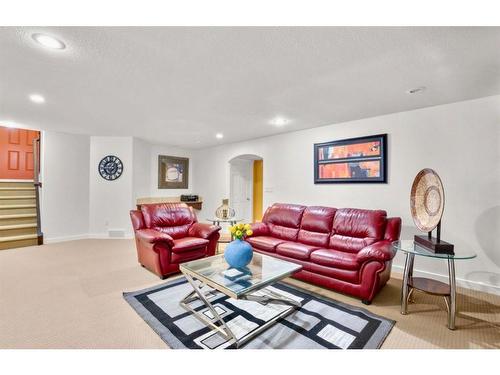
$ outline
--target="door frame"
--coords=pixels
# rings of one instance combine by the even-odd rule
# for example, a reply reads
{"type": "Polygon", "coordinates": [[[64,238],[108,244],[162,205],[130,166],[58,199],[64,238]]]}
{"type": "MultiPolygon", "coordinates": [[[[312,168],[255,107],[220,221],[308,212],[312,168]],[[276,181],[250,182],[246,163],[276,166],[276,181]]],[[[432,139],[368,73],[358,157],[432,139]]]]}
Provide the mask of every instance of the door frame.
{"type": "MultiPolygon", "coordinates": [[[[251,161],[259,160],[263,161],[263,157],[255,154],[241,154],[231,158],[228,162],[227,175],[227,190],[228,196],[230,199],[229,203],[231,207],[232,181],[231,168],[234,161],[242,160],[246,160],[251,161]]],[[[249,219],[250,222],[254,221],[253,213],[254,211],[254,200],[253,193],[254,183],[253,162],[251,168],[251,181],[250,186],[251,192],[250,196],[249,219]]],[[[246,220],[249,218],[241,218],[246,220]]],[[[236,216],[239,216],[237,212],[236,216]]],[[[263,199],[262,204],[263,206],[263,199]]]]}

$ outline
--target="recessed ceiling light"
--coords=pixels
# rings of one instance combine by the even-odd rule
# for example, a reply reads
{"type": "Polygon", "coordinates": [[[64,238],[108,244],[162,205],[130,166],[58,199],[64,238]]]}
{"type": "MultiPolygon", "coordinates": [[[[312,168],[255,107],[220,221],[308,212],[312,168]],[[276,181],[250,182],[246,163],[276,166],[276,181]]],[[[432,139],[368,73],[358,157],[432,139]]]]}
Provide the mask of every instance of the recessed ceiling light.
{"type": "Polygon", "coordinates": [[[54,37],[44,34],[37,33],[32,35],[32,38],[38,43],[47,48],[54,49],[65,49],[65,44],[61,41],[57,39],[54,37]]]}
{"type": "Polygon", "coordinates": [[[408,94],[414,94],[424,92],[422,91],[426,90],[426,88],[425,86],[420,86],[422,87],[418,87],[410,89],[405,92],[408,94]]]}
{"type": "Polygon", "coordinates": [[[225,136],[221,133],[217,133],[216,136],[217,139],[221,139],[225,136]]]}
{"type": "Polygon", "coordinates": [[[41,104],[45,102],[45,98],[42,95],[38,94],[31,94],[30,96],[29,94],[29,99],[33,102],[39,104],[41,104]]]}
{"type": "Polygon", "coordinates": [[[276,117],[269,121],[271,125],[278,126],[276,127],[281,127],[286,125],[291,121],[287,119],[282,117],[276,117]]]}

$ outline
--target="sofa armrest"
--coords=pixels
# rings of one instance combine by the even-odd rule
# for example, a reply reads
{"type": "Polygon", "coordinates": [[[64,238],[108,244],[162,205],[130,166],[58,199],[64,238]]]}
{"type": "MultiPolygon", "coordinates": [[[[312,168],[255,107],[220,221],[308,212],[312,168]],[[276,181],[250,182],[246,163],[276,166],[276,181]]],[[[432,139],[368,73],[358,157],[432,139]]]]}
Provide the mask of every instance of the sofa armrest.
{"type": "Polygon", "coordinates": [[[396,251],[392,247],[391,241],[384,240],[375,243],[364,248],[356,254],[356,261],[361,264],[367,261],[379,261],[384,262],[392,260],[395,255],[396,251]]]}
{"type": "Polygon", "coordinates": [[[169,235],[165,233],[151,229],[144,229],[142,230],[138,230],[135,235],[138,239],[142,241],[150,244],[154,244],[160,242],[165,242],[170,247],[174,246],[173,238],[169,235]]]}
{"type": "Polygon", "coordinates": [[[389,217],[391,218],[387,218],[386,230],[385,231],[384,240],[393,241],[397,241],[400,237],[402,221],[401,218],[397,217],[389,217]]]}
{"type": "Polygon", "coordinates": [[[139,210],[131,210],[130,213],[132,224],[134,231],[136,231],[144,228],[145,226],[143,216],[141,211],[139,210]]]}
{"type": "Polygon", "coordinates": [[[251,224],[251,228],[252,232],[253,232],[252,237],[261,236],[265,236],[269,234],[269,229],[267,225],[265,223],[261,222],[256,222],[251,224]]]}
{"type": "Polygon", "coordinates": [[[209,239],[213,234],[219,232],[222,228],[219,226],[206,223],[201,223],[197,222],[192,224],[190,228],[189,227],[188,235],[192,237],[197,237],[205,239],[209,239]]]}

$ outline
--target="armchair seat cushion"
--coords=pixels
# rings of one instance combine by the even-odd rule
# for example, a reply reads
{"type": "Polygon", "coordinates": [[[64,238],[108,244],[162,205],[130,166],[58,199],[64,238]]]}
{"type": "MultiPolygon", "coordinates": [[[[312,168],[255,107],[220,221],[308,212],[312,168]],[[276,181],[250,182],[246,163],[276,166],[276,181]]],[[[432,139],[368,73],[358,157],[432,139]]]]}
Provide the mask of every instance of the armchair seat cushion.
{"type": "Polygon", "coordinates": [[[260,236],[256,237],[250,237],[245,240],[250,243],[250,244],[258,249],[263,250],[269,252],[275,252],[275,250],[276,246],[287,241],[280,239],[276,238],[267,236],[260,236]]]}
{"type": "Polygon", "coordinates": [[[177,253],[182,253],[187,251],[191,251],[196,249],[203,248],[207,246],[209,242],[209,240],[201,238],[193,237],[185,237],[173,240],[172,252],[177,253]]]}
{"type": "Polygon", "coordinates": [[[357,270],[361,267],[356,258],[356,254],[349,253],[335,250],[331,249],[320,249],[312,252],[310,256],[311,262],[321,265],[336,268],[348,270],[357,270]]]}
{"type": "Polygon", "coordinates": [[[276,248],[276,253],[282,255],[292,258],[300,260],[308,260],[311,253],[316,250],[321,248],[317,246],[308,245],[297,242],[285,242],[280,244],[276,248]]]}

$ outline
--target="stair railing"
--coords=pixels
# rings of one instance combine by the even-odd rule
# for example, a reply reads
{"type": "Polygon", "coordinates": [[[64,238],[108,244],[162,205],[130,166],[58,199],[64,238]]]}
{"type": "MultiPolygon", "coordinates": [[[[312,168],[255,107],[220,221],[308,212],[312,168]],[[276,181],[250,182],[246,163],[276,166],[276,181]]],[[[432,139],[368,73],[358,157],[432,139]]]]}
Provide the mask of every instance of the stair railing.
{"type": "Polygon", "coordinates": [[[36,209],[37,229],[38,245],[43,245],[43,233],[41,229],[40,199],[40,188],[42,187],[42,183],[40,181],[40,138],[36,138],[33,143],[34,179],[34,183],[36,202],[36,209]]]}

